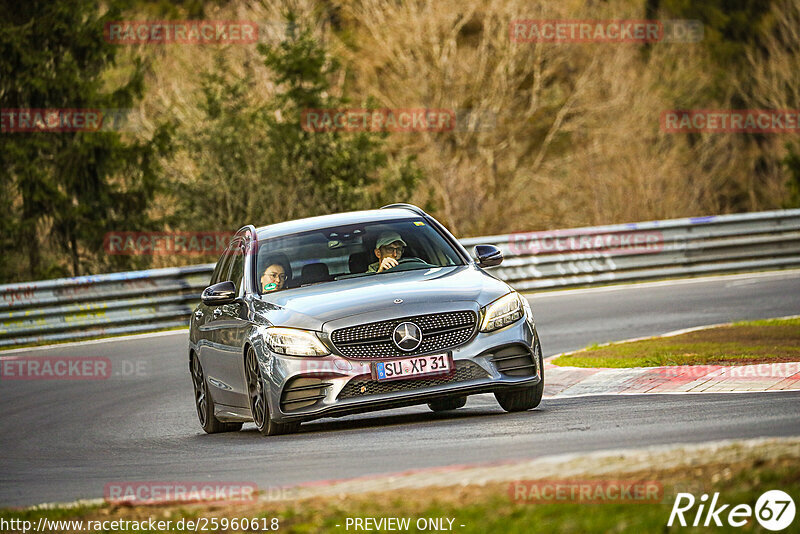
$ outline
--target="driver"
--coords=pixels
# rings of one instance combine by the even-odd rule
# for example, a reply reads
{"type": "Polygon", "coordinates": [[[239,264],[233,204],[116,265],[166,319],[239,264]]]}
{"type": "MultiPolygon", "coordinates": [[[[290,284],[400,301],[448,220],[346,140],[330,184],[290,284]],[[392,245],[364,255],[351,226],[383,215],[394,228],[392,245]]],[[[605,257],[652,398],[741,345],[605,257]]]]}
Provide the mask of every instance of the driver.
{"type": "Polygon", "coordinates": [[[281,290],[285,287],[287,276],[285,268],[279,263],[273,261],[265,270],[260,280],[263,293],[281,290]]]}
{"type": "Polygon", "coordinates": [[[370,264],[367,270],[368,273],[379,273],[397,266],[400,259],[407,244],[397,232],[385,232],[379,235],[374,252],[379,261],[370,264]]]}

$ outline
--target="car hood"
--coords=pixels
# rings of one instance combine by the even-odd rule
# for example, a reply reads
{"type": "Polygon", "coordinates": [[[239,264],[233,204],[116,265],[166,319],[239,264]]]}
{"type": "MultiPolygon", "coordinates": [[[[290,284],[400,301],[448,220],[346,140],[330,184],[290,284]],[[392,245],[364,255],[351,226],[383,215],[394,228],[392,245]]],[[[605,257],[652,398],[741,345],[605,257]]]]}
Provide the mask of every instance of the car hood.
{"type": "Polygon", "coordinates": [[[260,297],[265,318],[270,324],[316,330],[322,330],[325,323],[350,317],[361,316],[356,322],[369,322],[437,311],[452,308],[454,303],[463,303],[467,309],[476,309],[509,292],[511,288],[504,282],[490,276],[473,265],[465,265],[380,274],[336,281],[282,291],[260,297]],[[396,303],[397,298],[403,301],[396,303]]]}

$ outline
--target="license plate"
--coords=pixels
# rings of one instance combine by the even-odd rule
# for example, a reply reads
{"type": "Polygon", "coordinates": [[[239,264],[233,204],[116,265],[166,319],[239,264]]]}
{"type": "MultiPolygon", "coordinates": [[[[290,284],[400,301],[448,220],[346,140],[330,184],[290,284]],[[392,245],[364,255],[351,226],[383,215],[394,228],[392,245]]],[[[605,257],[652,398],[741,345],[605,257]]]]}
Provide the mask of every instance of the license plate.
{"type": "Polygon", "coordinates": [[[376,380],[383,381],[403,379],[424,376],[446,374],[452,370],[453,365],[449,354],[439,354],[435,355],[424,356],[381,362],[375,362],[373,368],[373,373],[376,380]]]}

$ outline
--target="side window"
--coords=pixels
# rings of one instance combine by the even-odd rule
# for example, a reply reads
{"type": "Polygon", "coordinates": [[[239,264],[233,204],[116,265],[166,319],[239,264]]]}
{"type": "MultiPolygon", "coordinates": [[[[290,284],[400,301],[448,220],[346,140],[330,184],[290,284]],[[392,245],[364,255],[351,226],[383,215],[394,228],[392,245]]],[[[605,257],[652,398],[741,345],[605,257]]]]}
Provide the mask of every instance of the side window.
{"type": "Polygon", "coordinates": [[[213,285],[217,283],[218,282],[219,274],[221,270],[221,261],[218,261],[211,275],[211,277],[208,285],[213,285]]]}
{"type": "Polygon", "coordinates": [[[237,297],[242,295],[242,286],[244,271],[244,264],[245,256],[241,242],[237,242],[235,249],[231,251],[231,268],[229,278],[235,284],[237,297]]]}
{"type": "Polygon", "coordinates": [[[227,247],[218,261],[212,277],[211,283],[212,285],[217,283],[229,280],[228,274],[229,274],[234,247],[238,247],[238,242],[232,242],[227,247]]]}

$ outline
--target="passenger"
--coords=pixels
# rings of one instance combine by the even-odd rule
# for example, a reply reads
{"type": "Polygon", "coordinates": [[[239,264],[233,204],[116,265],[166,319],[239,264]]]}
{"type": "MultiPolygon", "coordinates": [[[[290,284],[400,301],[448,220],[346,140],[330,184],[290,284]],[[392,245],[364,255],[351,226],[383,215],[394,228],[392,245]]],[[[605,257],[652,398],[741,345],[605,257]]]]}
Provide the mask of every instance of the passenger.
{"type": "Polygon", "coordinates": [[[286,269],[279,263],[271,263],[265,270],[260,280],[263,293],[265,293],[284,289],[287,279],[286,269]]]}
{"type": "Polygon", "coordinates": [[[379,235],[374,252],[379,261],[370,264],[367,270],[368,273],[377,273],[382,272],[397,266],[407,244],[397,232],[385,232],[379,235]]]}

